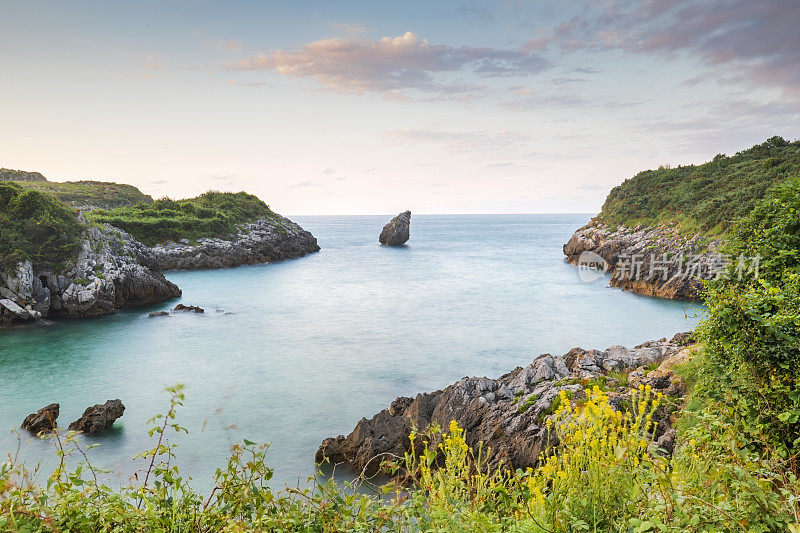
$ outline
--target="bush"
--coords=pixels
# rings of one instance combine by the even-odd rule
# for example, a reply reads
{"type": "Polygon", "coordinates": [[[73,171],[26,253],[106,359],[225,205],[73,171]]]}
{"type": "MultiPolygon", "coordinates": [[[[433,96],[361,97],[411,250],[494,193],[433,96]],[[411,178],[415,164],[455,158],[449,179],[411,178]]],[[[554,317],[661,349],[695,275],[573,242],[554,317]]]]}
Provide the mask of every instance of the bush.
{"type": "Polygon", "coordinates": [[[7,270],[14,269],[19,262],[30,259],[37,267],[56,269],[76,253],[83,227],[78,220],[76,212],[47,194],[32,190],[27,190],[11,182],[0,182],[0,268],[7,270]]]}
{"type": "Polygon", "coordinates": [[[699,334],[706,346],[710,368],[706,389],[711,397],[732,407],[740,425],[753,442],[782,457],[791,458],[797,473],[800,444],[800,179],[795,179],[772,190],[736,228],[730,240],[727,251],[732,255],[760,256],[759,276],[739,276],[732,266],[728,278],[711,283],[706,293],[707,317],[699,334]]]}

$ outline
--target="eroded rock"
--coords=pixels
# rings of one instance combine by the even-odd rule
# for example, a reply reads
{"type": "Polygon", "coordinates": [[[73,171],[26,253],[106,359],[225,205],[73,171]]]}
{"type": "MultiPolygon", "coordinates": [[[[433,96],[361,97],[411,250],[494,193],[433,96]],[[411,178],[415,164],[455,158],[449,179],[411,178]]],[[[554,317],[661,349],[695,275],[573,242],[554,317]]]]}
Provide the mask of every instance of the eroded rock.
{"type": "Polygon", "coordinates": [[[37,412],[28,415],[21,424],[21,428],[37,435],[43,432],[49,432],[54,430],[57,426],[57,420],[59,415],[60,407],[59,403],[54,403],[41,408],[37,412]]]}
{"type": "Polygon", "coordinates": [[[411,211],[405,211],[396,216],[388,223],[384,227],[379,236],[379,242],[384,245],[393,246],[401,246],[409,240],[410,236],[410,229],[411,211]]]}
{"type": "Polygon", "coordinates": [[[81,417],[69,425],[68,429],[72,431],[77,431],[92,435],[100,433],[111,427],[115,421],[123,415],[125,407],[119,399],[107,400],[104,404],[97,404],[86,409],[81,417]]]}
{"type": "Polygon", "coordinates": [[[180,303],[172,310],[178,312],[185,312],[204,313],[204,309],[197,306],[188,306],[180,303]]]}

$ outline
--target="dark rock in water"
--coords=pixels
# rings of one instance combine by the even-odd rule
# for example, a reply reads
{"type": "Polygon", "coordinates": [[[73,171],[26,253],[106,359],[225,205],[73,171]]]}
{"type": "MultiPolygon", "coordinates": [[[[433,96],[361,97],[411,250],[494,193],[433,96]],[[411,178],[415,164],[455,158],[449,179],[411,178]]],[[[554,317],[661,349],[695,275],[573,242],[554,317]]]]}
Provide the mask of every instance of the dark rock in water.
{"type": "Polygon", "coordinates": [[[379,242],[383,245],[394,246],[398,246],[402,245],[408,241],[410,236],[410,227],[411,211],[405,211],[392,219],[389,223],[385,225],[379,237],[379,242]]]}
{"type": "Polygon", "coordinates": [[[59,415],[60,407],[58,403],[53,403],[27,416],[20,427],[35,434],[52,431],[57,427],[57,419],[59,415]]]}
{"type": "Polygon", "coordinates": [[[167,311],[156,311],[158,312],[153,312],[149,313],[148,317],[150,318],[157,317],[166,316],[170,316],[169,312],[167,311]]]}
{"type": "Polygon", "coordinates": [[[103,404],[98,404],[90,407],[85,410],[81,418],[71,423],[68,428],[69,430],[82,432],[86,434],[97,434],[102,432],[113,425],[114,421],[121,417],[124,413],[125,407],[118,398],[113,400],[109,400],[103,404]]]}
{"type": "MultiPolygon", "coordinates": [[[[445,429],[455,419],[466,432],[466,443],[474,449],[482,442],[484,453],[492,466],[501,463],[508,468],[523,468],[536,465],[541,452],[554,443],[552,434],[546,428],[546,420],[551,416],[553,402],[562,390],[582,395],[584,381],[613,372],[630,372],[636,368],[641,380],[652,375],[658,379],[644,380],[656,390],[668,394],[677,394],[683,390],[670,366],[690,358],[693,348],[683,348],[666,340],[648,342],[631,349],[620,346],[613,346],[604,351],[575,348],[567,354],[559,356],[544,354],[525,367],[520,367],[497,379],[466,377],[442,390],[419,394],[415,398],[399,397],[390,406],[369,419],[363,418],[349,435],[325,439],[316,454],[316,462],[346,463],[358,472],[377,473],[382,459],[401,456],[410,450],[409,435],[413,429],[424,430],[434,423],[445,429]],[[647,365],[661,363],[660,367],[644,376],[647,365]]],[[[617,389],[607,392],[611,406],[620,406],[630,402],[630,388],[617,385],[617,389]]],[[[653,420],[658,425],[655,437],[659,438],[669,427],[669,411],[660,407],[653,420]]]]}
{"type": "Polygon", "coordinates": [[[204,313],[204,309],[201,308],[197,306],[187,306],[183,304],[178,304],[174,309],[174,311],[178,312],[185,311],[189,312],[189,311],[197,313],[204,313]]]}

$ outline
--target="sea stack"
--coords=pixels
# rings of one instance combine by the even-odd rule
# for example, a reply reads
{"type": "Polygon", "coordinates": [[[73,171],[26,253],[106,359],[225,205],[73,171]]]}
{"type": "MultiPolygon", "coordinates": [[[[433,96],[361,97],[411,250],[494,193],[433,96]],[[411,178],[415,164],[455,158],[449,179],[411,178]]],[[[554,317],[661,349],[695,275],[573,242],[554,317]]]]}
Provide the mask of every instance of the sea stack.
{"type": "Polygon", "coordinates": [[[395,246],[400,246],[407,242],[410,236],[410,227],[411,211],[405,211],[393,218],[389,223],[385,225],[379,236],[379,241],[382,245],[395,246]]]}

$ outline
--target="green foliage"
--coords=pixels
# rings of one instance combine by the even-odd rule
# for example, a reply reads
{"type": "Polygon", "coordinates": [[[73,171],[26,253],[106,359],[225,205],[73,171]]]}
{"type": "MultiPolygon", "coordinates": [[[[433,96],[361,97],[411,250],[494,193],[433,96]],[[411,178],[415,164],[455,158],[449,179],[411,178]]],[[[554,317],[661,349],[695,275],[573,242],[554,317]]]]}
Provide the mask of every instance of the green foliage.
{"type": "Polygon", "coordinates": [[[526,399],[525,402],[518,407],[518,413],[524,413],[537,402],[541,395],[537,394],[533,394],[526,399]]]}
{"type": "Polygon", "coordinates": [[[0,181],[46,181],[46,179],[40,172],[32,172],[17,170],[2,168],[0,168],[0,181]]]}
{"type": "Polygon", "coordinates": [[[34,181],[19,181],[18,184],[27,188],[50,194],[59,200],[74,207],[83,208],[112,208],[120,206],[128,206],[140,203],[152,203],[153,199],[148,195],[144,194],[137,188],[131,185],[110,182],[88,181],[60,182],[34,181]]]}
{"type": "Polygon", "coordinates": [[[633,407],[628,414],[612,410],[608,396],[597,388],[585,391],[587,402],[581,407],[569,401],[564,391],[555,419],[547,424],[562,444],[542,454],[539,468],[511,471],[500,465],[490,465],[481,447],[472,450],[466,443],[465,431],[453,420],[445,432],[436,427],[410,435],[411,452],[383,464],[400,477],[380,488],[381,499],[359,492],[369,486],[366,479],[343,485],[315,476],[309,488],[271,489],[272,470],[266,464],[266,447],[244,439],[233,446],[228,463],[215,472],[213,488],[206,494],[198,493],[180,473],[176,445],[169,442],[170,435],[187,430],[177,423],[177,411],[184,401],[182,386],[171,387],[168,413],[150,419],[153,447],[139,455],[144,467],[131,481],[114,490],[107,481],[114,473],[94,469],[77,435],[56,433],[60,463],[43,487],[34,481],[34,474],[11,457],[0,467],[0,531],[238,532],[273,531],[489,531],[534,532],[601,531],[777,531],[799,527],[800,493],[796,478],[775,474],[781,468],[748,451],[742,435],[711,411],[698,414],[700,421],[672,459],[648,454],[653,428],[652,416],[661,398],[646,389],[633,392],[633,407]],[[82,459],[72,471],[65,466],[69,455],[82,459]]]}
{"type": "Polygon", "coordinates": [[[760,256],[759,276],[741,275],[733,265],[726,278],[710,284],[706,296],[708,317],[702,327],[700,337],[705,343],[710,367],[707,389],[710,397],[732,407],[743,430],[754,441],[782,456],[800,460],[800,177],[773,189],[736,228],[731,237],[727,251],[732,255],[760,256]]]}
{"type": "Polygon", "coordinates": [[[142,242],[150,245],[183,239],[196,240],[202,237],[228,237],[237,231],[237,225],[263,218],[273,219],[277,217],[262,200],[244,192],[233,193],[207,192],[195,198],[182,200],[160,199],[152,203],[89,212],[87,216],[93,222],[110,224],[126,231],[142,242]]]}
{"type": "Polygon", "coordinates": [[[719,155],[706,164],[643,171],[611,190],[602,208],[601,219],[609,225],[625,225],[632,228],[638,224],[675,223],[685,232],[724,233],[731,228],[733,222],[749,213],[757,200],[763,197],[770,187],[800,173],[800,141],[788,142],[778,136],[730,157],[719,155]]]}
{"type": "Polygon", "coordinates": [[[30,259],[37,267],[56,268],[66,259],[73,256],[76,252],[83,227],[78,220],[75,212],[48,194],[32,190],[27,190],[12,182],[0,182],[0,267],[6,270],[13,269],[18,262],[30,259]]]}

